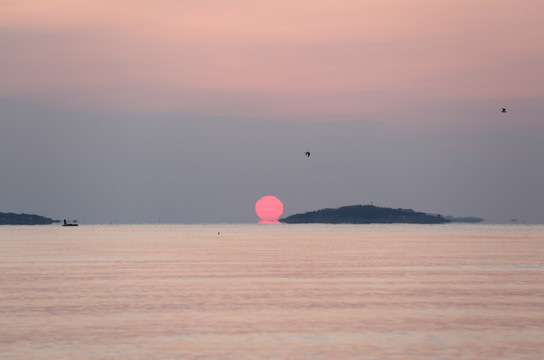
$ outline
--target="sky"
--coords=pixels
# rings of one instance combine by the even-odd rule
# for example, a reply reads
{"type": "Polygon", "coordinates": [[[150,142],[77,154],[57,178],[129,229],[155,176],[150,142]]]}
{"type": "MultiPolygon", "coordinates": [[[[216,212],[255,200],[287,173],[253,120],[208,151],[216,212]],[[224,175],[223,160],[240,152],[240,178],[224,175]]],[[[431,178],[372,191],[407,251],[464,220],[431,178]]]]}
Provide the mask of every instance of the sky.
{"type": "Polygon", "coordinates": [[[284,215],[344,205],[369,204],[457,216],[477,216],[494,223],[520,222],[544,223],[544,75],[544,24],[541,20],[544,4],[538,0],[498,1],[492,0],[420,1],[390,0],[289,1],[209,0],[0,0],[0,212],[34,213],[58,219],[76,219],[84,223],[253,223],[259,220],[254,211],[255,202],[264,195],[274,195],[284,203],[284,215]]]}

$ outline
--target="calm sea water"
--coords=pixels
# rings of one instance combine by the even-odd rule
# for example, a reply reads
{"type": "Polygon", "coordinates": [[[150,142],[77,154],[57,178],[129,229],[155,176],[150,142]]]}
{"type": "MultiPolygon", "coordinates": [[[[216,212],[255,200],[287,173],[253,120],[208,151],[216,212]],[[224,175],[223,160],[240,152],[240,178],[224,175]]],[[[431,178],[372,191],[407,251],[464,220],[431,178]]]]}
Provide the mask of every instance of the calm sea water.
{"type": "Polygon", "coordinates": [[[66,228],[58,226],[0,227],[0,359],[219,359],[544,359],[544,226],[479,225],[229,225],[85,226],[66,228]]]}

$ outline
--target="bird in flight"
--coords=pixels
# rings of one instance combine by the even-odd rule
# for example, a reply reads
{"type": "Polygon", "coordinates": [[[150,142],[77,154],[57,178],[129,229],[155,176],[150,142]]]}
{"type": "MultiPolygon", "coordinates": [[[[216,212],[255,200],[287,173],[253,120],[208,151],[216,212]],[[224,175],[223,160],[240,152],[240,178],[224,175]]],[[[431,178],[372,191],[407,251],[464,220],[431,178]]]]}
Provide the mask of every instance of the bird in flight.
{"type": "Polygon", "coordinates": [[[501,112],[504,113],[506,113],[507,112],[505,108],[502,108],[501,112]]]}
{"type": "Polygon", "coordinates": [[[305,155],[306,157],[310,157],[310,152],[306,152],[305,155]]]}

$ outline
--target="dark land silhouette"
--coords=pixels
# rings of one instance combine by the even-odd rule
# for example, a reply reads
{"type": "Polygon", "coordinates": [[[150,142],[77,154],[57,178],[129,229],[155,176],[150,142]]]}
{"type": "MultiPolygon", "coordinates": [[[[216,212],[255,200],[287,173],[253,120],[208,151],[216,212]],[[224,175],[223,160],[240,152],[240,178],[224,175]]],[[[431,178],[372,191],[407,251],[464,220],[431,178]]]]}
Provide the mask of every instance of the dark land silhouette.
{"type": "Polygon", "coordinates": [[[0,225],[47,225],[60,222],[59,220],[55,220],[43,216],[32,214],[26,214],[4,213],[0,212],[0,225]]]}
{"type": "Polygon", "coordinates": [[[398,209],[379,207],[372,205],[354,205],[337,208],[329,208],[303,213],[296,214],[280,219],[279,222],[292,224],[301,223],[314,223],[347,224],[396,223],[423,224],[439,224],[453,222],[466,222],[461,219],[470,219],[470,222],[478,222],[483,220],[478,218],[459,218],[445,217],[439,214],[429,214],[421,212],[417,212],[411,209],[398,209]]]}

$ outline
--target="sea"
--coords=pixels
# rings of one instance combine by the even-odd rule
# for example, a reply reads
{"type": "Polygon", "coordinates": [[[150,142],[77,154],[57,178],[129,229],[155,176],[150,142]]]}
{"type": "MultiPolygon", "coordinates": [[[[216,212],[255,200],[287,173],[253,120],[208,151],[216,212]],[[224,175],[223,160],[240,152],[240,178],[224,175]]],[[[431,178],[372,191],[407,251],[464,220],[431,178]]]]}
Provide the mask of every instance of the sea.
{"type": "Polygon", "coordinates": [[[544,225],[445,224],[441,225],[293,225],[223,224],[187,225],[81,225],[77,227],[47,226],[0,226],[0,359],[131,359],[498,359],[544,359],[544,225]]]}

